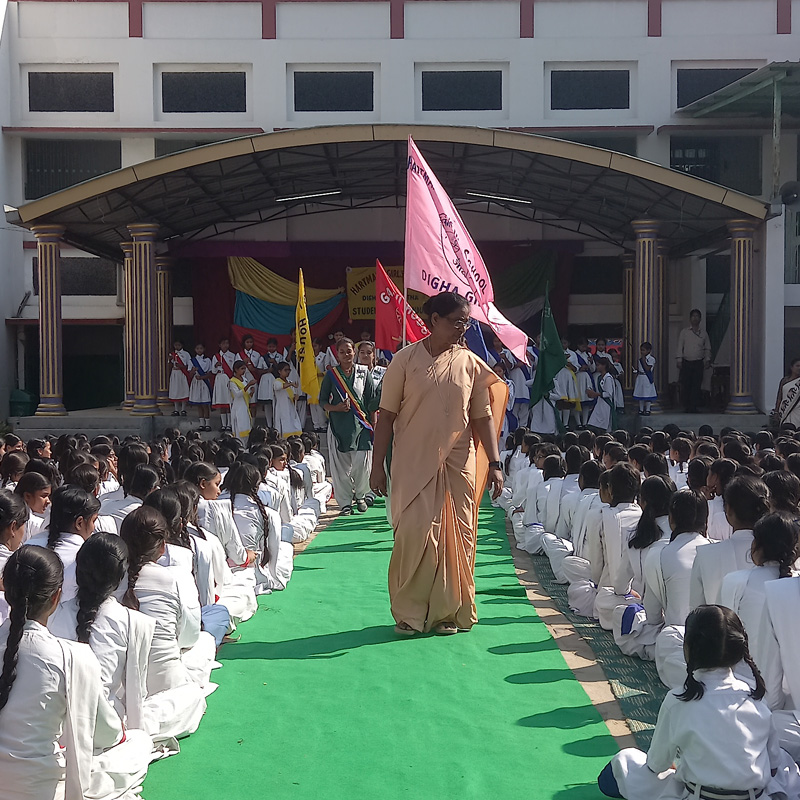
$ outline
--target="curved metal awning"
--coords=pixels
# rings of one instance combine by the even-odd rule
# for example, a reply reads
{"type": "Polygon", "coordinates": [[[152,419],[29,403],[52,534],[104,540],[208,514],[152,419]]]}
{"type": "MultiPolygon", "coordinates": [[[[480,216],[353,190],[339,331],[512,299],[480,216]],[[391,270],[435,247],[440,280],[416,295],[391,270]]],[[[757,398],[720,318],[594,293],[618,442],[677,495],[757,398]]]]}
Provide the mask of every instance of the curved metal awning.
{"type": "Polygon", "coordinates": [[[284,131],[235,139],[144,162],[82,183],[7,212],[8,221],[28,228],[43,224],[64,225],[66,241],[88,252],[120,260],[119,244],[129,238],[126,225],[137,222],[159,223],[161,239],[208,239],[286,216],[354,208],[403,206],[406,186],[406,139],[412,135],[437,176],[460,208],[530,220],[624,246],[632,237],[630,222],[636,218],[653,217],[663,221],[662,233],[675,256],[726,238],[726,220],[743,217],[764,220],[769,208],[757,199],[668,168],[611,151],[525,133],[468,127],[413,125],[347,125],[284,131]]]}

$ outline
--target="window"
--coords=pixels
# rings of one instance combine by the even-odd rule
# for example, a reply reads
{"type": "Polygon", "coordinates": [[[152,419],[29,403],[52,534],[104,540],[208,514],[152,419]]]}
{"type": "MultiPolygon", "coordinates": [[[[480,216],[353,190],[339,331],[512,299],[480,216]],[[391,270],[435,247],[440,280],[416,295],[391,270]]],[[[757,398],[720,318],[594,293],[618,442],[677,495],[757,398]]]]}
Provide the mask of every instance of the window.
{"type": "MultiPolygon", "coordinates": [[[[94,296],[115,296],[117,292],[117,266],[113,261],[101,258],[83,257],[62,257],[60,261],[61,277],[61,293],[65,296],[87,295],[94,296]]],[[[34,295],[39,295],[38,259],[34,257],[32,262],[34,295]]]]}
{"type": "Polygon", "coordinates": [[[748,194],[759,195],[762,190],[761,161],[761,139],[757,137],[671,137],[670,166],[696,176],[748,194]]]}
{"type": "Polygon", "coordinates": [[[503,106],[502,70],[450,71],[425,71],[421,72],[422,82],[422,111],[459,111],[502,110],[503,106]]]}
{"type": "Polygon", "coordinates": [[[630,74],[628,70],[552,70],[551,75],[551,110],[602,109],[628,109],[630,105],[630,74]]]}
{"type": "Polygon", "coordinates": [[[726,86],[753,72],[752,68],[738,69],[724,69],[677,69],[677,106],[681,108],[726,86]]]}
{"type": "Polygon", "coordinates": [[[730,290],[730,280],[731,264],[730,257],[726,255],[721,256],[715,255],[706,257],[706,294],[719,294],[723,295],[730,290]]]}
{"type": "Polygon", "coordinates": [[[370,71],[294,71],[294,111],[299,112],[370,112],[374,110],[374,73],[370,71]]]}
{"type": "Polygon", "coordinates": [[[28,72],[29,110],[33,112],[114,112],[114,89],[113,72],[28,72]]]}
{"type": "Polygon", "coordinates": [[[32,139],[25,142],[25,199],[35,199],[51,193],[60,190],[121,167],[121,146],[119,140],[66,140],[32,139]]]}
{"type": "Polygon", "coordinates": [[[577,295],[615,294],[621,294],[623,290],[623,269],[621,259],[617,256],[597,256],[593,257],[574,257],[570,281],[570,293],[577,295]]]}
{"type": "Polygon", "coordinates": [[[247,111],[246,92],[246,72],[195,72],[163,72],[161,76],[162,88],[162,112],[167,113],[239,113],[247,111]]]}

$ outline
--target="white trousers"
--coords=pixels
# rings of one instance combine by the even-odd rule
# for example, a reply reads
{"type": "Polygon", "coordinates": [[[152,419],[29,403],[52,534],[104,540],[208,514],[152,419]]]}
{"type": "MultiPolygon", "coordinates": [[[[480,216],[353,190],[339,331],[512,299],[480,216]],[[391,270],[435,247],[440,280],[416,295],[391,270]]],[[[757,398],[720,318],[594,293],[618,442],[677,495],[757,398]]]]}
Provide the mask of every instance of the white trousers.
{"type": "Polygon", "coordinates": [[[314,429],[319,431],[325,429],[328,423],[325,411],[319,404],[309,404],[312,421],[314,429]]]}
{"type": "Polygon", "coordinates": [[[569,582],[564,572],[564,562],[567,556],[572,555],[574,549],[571,541],[562,539],[551,533],[544,533],[541,538],[542,549],[549,559],[557,583],[562,584],[568,584],[569,582]]]}
{"type": "Polygon", "coordinates": [[[330,428],[328,428],[328,461],[332,479],[334,496],[340,508],[352,504],[355,499],[363,499],[369,490],[369,478],[372,460],[372,451],[353,451],[344,453],[338,450],[336,440],[330,428]]]}

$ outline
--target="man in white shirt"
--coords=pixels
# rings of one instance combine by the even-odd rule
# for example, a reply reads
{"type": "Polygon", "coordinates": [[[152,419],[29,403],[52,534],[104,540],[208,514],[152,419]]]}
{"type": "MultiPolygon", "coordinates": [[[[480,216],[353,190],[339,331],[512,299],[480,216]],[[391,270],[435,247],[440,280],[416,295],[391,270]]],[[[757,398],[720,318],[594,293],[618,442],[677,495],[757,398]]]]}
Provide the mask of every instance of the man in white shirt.
{"type": "Polygon", "coordinates": [[[701,392],[704,370],[711,366],[711,347],[708,333],[700,327],[703,313],[698,309],[693,309],[690,313],[690,326],[681,330],[679,336],[676,356],[681,381],[684,406],[686,413],[697,413],[701,397],[701,392]]]}

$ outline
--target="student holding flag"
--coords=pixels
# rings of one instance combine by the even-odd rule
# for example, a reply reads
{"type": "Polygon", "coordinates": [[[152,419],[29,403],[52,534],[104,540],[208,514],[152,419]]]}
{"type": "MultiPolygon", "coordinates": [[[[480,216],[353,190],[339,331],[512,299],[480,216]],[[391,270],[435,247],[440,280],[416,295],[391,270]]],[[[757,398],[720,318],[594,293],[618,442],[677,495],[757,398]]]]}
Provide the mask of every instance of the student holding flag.
{"type": "Polygon", "coordinates": [[[565,390],[561,384],[566,364],[566,357],[550,307],[548,294],[546,291],[542,319],[542,331],[534,380],[531,389],[529,426],[532,432],[543,434],[555,434],[563,431],[561,412],[556,406],[564,399],[565,390]]]}
{"type": "Polygon", "coordinates": [[[342,515],[352,514],[354,503],[359,512],[365,512],[368,507],[365,499],[369,489],[369,478],[372,459],[372,427],[370,416],[375,390],[368,367],[355,363],[356,351],[352,340],[346,337],[339,340],[337,344],[338,365],[329,368],[323,380],[319,394],[319,403],[329,414],[328,438],[329,462],[335,497],[340,507],[342,515]]]}

